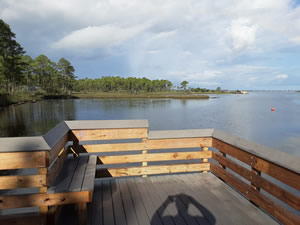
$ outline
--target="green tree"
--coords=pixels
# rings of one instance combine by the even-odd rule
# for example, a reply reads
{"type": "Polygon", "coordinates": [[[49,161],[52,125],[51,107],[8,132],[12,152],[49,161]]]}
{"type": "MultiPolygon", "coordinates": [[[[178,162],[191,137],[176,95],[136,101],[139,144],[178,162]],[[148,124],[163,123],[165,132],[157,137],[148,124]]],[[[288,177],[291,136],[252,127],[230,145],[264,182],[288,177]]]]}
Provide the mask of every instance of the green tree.
{"type": "Polygon", "coordinates": [[[63,58],[62,58],[58,61],[57,66],[57,68],[60,76],[62,77],[63,85],[63,92],[68,92],[70,93],[73,89],[74,82],[75,80],[75,76],[74,74],[75,70],[71,63],[67,60],[63,58]]]}
{"type": "Polygon", "coordinates": [[[188,81],[184,81],[186,80],[182,81],[180,85],[181,85],[181,89],[187,90],[186,89],[187,85],[189,84],[188,81]]]}
{"type": "Polygon", "coordinates": [[[31,86],[35,85],[33,74],[32,66],[33,60],[29,55],[25,55],[21,58],[23,65],[23,73],[24,77],[23,84],[28,85],[26,86],[31,86]]]}
{"type": "Polygon", "coordinates": [[[23,66],[21,58],[25,52],[19,43],[15,39],[15,34],[11,31],[10,26],[0,19],[0,64],[1,62],[0,69],[0,73],[1,73],[0,77],[1,81],[5,84],[5,88],[8,93],[13,94],[15,90],[17,85],[22,82],[22,75],[23,66]]]}
{"type": "Polygon", "coordinates": [[[218,92],[220,92],[221,91],[221,87],[217,87],[216,90],[218,92]]]}
{"type": "Polygon", "coordinates": [[[47,56],[43,55],[39,55],[41,56],[36,57],[33,62],[32,65],[32,69],[34,74],[37,78],[37,86],[41,87],[44,90],[49,93],[54,93],[59,91],[55,90],[55,86],[58,86],[54,83],[59,79],[54,79],[55,76],[58,76],[56,68],[56,64],[50,60],[47,56]]]}

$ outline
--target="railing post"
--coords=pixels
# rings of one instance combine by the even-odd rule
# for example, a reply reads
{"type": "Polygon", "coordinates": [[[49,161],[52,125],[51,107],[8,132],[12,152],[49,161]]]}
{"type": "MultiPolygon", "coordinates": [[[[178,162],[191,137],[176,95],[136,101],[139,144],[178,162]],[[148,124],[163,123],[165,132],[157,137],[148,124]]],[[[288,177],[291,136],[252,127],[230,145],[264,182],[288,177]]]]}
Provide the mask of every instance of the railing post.
{"type": "MultiPolygon", "coordinates": [[[[208,162],[208,158],[203,158],[202,161],[203,163],[207,163],[208,162]]],[[[208,151],[208,147],[202,147],[202,151],[208,151]]],[[[207,173],[207,171],[203,171],[203,173],[207,173]]]]}
{"type": "MultiPolygon", "coordinates": [[[[261,176],[261,171],[260,171],[253,167],[251,167],[253,172],[255,173],[255,175],[261,176]]],[[[251,181],[251,185],[255,190],[260,191],[260,187],[258,187],[253,183],[251,181]]],[[[253,179],[253,176],[250,176],[251,179],[253,179]]]]}
{"type": "MultiPolygon", "coordinates": [[[[45,168],[39,168],[38,170],[38,174],[43,175],[45,175],[46,179],[47,180],[47,167],[45,168]]],[[[48,206],[40,206],[40,213],[46,216],[48,212],[48,206]]],[[[40,187],[39,189],[39,193],[46,193],[47,191],[47,186],[45,187],[40,187]]],[[[46,180],[46,184],[47,182],[46,180]]]]}
{"type": "MultiPolygon", "coordinates": [[[[222,156],[226,158],[226,153],[224,153],[219,150],[219,152],[222,156]]],[[[226,166],[225,166],[220,163],[218,164],[224,169],[226,169],[226,166]]]]}
{"type": "MultiPolygon", "coordinates": [[[[142,139],[143,144],[144,143],[143,147],[144,145],[144,149],[142,151],[143,158],[146,159],[147,155],[147,151],[148,153],[147,148],[147,139],[142,139]]],[[[148,165],[147,161],[143,161],[142,163],[142,167],[147,167],[148,165]]],[[[145,174],[142,174],[142,178],[143,176],[144,178],[149,177],[145,174]]]]}

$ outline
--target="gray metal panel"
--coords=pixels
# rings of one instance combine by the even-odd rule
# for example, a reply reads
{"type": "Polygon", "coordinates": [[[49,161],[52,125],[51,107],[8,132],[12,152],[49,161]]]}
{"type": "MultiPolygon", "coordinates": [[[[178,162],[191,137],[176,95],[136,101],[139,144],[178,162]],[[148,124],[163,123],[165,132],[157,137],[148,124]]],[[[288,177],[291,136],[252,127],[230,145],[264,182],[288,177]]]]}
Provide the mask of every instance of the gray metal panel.
{"type": "Polygon", "coordinates": [[[65,134],[67,134],[70,129],[68,127],[65,122],[62,122],[57,125],[57,126],[53,128],[49,131],[43,136],[45,140],[52,149],[58,141],[59,142],[62,138],[63,138],[65,134]]]}
{"type": "Polygon", "coordinates": [[[242,138],[234,136],[230,134],[218,130],[214,130],[213,135],[213,137],[224,142],[239,148],[247,152],[251,153],[260,157],[268,160],[274,163],[298,173],[300,173],[300,157],[295,156],[279,151],[281,150],[274,149],[261,145],[254,143],[242,138]]]}
{"type": "Polygon", "coordinates": [[[211,137],[214,130],[215,129],[194,129],[190,130],[167,130],[153,131],[149,131],[148,139],[159,139],[178,138],[187,138],[206,137],[211,137]]]}
{"type": "Polygon", "coordinates": [[[147,128],[149,127],[148,120],[80,120],[78,121],[65,121],[65,122],[69,128],[73,130],[80,129],[105,129],[124,128],[147,128]]]}
{"type": "Polygon", "coordinates": [[[0,138],[0,152],[14,152],[29,151],[33,151],[50,150],[51,149],[47,143],[42,136],[37,136],[35,137],[16,137],[0,138]]]}

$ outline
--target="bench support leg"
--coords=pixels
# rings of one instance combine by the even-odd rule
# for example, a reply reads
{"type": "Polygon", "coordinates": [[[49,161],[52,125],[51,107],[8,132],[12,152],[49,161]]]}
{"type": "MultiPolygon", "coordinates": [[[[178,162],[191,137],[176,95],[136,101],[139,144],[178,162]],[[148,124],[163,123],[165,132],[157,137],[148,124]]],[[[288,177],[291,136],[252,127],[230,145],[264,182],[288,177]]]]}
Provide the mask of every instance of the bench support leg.
{"type": "Polygon", "coordinates": [[[83,225],[87,224],[87,203],[79,203],[77,204],[78,210],[78,219],[79,225],[83,225]]]}

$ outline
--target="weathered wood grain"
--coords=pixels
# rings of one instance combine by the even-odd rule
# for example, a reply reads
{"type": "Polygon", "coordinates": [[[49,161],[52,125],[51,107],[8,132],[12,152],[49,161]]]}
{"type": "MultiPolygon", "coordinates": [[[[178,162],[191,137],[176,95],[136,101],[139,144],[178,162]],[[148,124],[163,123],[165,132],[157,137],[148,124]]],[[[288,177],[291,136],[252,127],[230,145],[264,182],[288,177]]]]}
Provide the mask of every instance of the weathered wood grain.
{"type": "Polygon", "coordinates": [[[105,164],[118,164],[129,163],[140,162],[161,161],[181,160],[196,159],[207,158],[211,158],[212,151],[202,151],[200,152],[184,152],[164,153],[154,153],[142,154],[128,155],[108,156],[99,156],[99,159],[105,164]]]}
{"type": "Polygon", "coordinates": [[[87,145],[83,145],[87,152],[92,153],[96,153],[111,152],[130,151],[138,151],[146,149],[145,142],[142,142],[138,143],[129,143],[111,144],[101,144],[87,145]]]}
{"type": "Polygon", "coordinates": [[[111,175],[111,176],[115,177],[126,176],[137,176],[147,174],[145,175],[156,174],[164,174],[173,173],[188,172],[192,172],[208,170],[210,169],[210,163],[199,163],[195,164],[186,164],[166,165],[153,166],[141,167],[133,167],[125,168],[111,169],[107,169],[111,175]]]}
{"type": "Polygon", "coordinates": [[[46,185],[46,175],[25,175],[23,176],[0,176],[0,190],[9,189],[21,188],[40,187],[45,187],[46,185]]]}
{"type": "Polygon", "coordinates": [[[214,147],[227,154],[243,162],[260,171],[269,175],[290,186],[298,190],[300,190],[300,176],[299,174],[295,172],[282,167],[266,160],[249,153],[242,150],[233,146],[218,140],[213,139],[213,147],[214,147]]]}
{"type": "Polygon", "coordinates": [[[212,145],[212,139],[210,138],[206,138],[202,137],[204,138],[185,138],[165,139],[151,139],[147,140],[146,145],[147,146],[146,148],[150,150],[151,149],[169,149],[186,148],[190,148],[211,147],[212,145]]]}
{"type": "Polygon", "coordinates": [[[67,149],[62,149],[61,155],[56,156],[58,157],[56,161],[54,163],[49,169],[48,167],[47,178],[47,186],[50,186],[52,184],[56,177],[59,173],[63,165],[68,153],[67,149]]]}
{"type": "Polygon", "coordinates": [[[300,224],[300,218],[286,209],[271,200],[261,193],[239,179],[219,166],[214,163],[211,163],[211,168],[212,172],[216,174],[218,176],[231,185],[253,202],[257,205],[265,210],[276,218],[281,222],[284,224],[292,225],[293,224],[300,224]]]}
{"type": "Polygon", "coordinates": [[[85,130],[73,130],[72,132],[76,137],[79,141],[98,140],[104,140],[125,139],[130,139],[147,138],[148,130],[145,128],[133,128],[129,129],[105,129],[85,130]]]}
{"type": "Polygon", "coordinates": [[[82,192],[59,193],[53,194],[48,194],[44,193],[38,194],[20,195],[10,196],[0,196],[0,209],[19,208],[35,206],[44,206],[57,205],[70,204],[84,202],[90,202],[91,200],[89,191],[84,191],[82,192]]]}
{"type": "Polygon", "coordinates": [[[58,156],[58,155],[65,146],[68,141],[69,136],[67,132],[64,136],[62,136],[60,140],[54,145],[52,147],[49,153],[49,166],[58,156]]]}
{"type": "Polygon", "coordinates": [[[213,153],[213,159],[214,159],[223,165],[227,167],[238,174],[251,182],[255,187],[263,189],[279,199],[297,210],[300,210],[300,198],[297,196],[287,191],[275,184],[258,175],[253,171],[251,171],[238,164],[227,158],[226,158],[219,154],[215,153],[213,153]]]}
{"type": "Polygon", "coordinates": [[[38,152],[22,152],[2,153],[0,155],[0,170],[16,169],[29,168],[38,168],[47,167],[46,158],[46,153],[45,151],[42,151],[38,152]]]}

